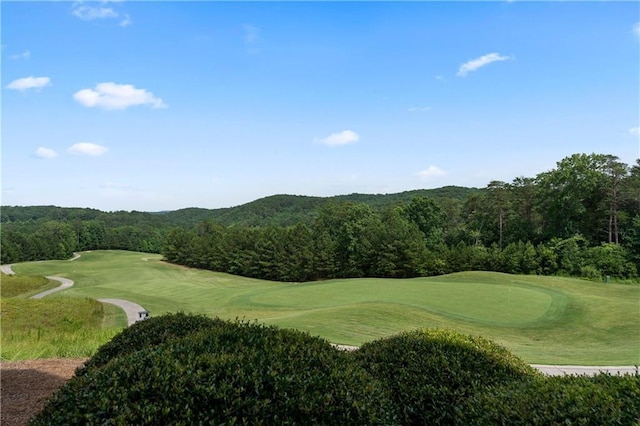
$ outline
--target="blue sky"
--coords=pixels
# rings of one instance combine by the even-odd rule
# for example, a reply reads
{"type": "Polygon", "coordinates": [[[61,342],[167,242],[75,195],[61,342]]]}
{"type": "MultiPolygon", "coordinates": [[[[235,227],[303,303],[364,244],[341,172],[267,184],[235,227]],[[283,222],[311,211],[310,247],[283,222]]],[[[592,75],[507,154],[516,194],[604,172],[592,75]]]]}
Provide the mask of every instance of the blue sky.
{"type": "Polygon", "coordinates": [[[576,152],[612,154],[631,165],[640,154],[640,4],[634,2],[250,2],[1,2],[2,32],[2,205],[52,205],[118,210],[160,211],[191,207],[219,208],[242,204],[268,195],[289,194],[324,196],[354,193],[390,193],[449,185],[483,187],[493,180],[509,181],[518,176],[532,177],[555,166],[556,162],[576,152]]]}

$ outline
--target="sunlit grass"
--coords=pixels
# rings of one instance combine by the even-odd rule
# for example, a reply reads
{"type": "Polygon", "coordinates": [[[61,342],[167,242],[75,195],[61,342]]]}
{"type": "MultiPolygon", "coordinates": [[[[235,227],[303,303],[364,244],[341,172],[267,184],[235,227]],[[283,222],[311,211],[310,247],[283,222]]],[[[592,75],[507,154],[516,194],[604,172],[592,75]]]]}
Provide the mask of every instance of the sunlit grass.
{"type": "Polygon", "coordinates": [[[122,318],[117,308],[102,304],[90,298],[78,299],[63,298],[34,300],[17,298],[3,298],[1,301],[2,325],[0,358],[5,361],[25,359],[67,357],[89,357],[103,344],[109,340],[118,332],[122,330],[122,318]]]}
{"type": "Polygon", "coordinates": [[[640,365],[640,286],[597,283],[576,279],[554,277],[520,276],[487,272],[467,272],[444,276],[401,280],[385,279],[350,279],[305,283],[277,283],[182,267],[164,263],[158,255],[113,251],[85,252],[77,261],[51,261],[15,265],[14,270],[20,274],[61,275],[76,281],[74,287],[50,296],[51,300],[74,298],[121,298],[141,304],[153,315],[181,311],[217,316],[226,319],[241,318],[304,330],[337,343],[356,345],[402,331],[425,327],[453,329],[466,334],[480,335],[500,343],[531,363],[602,365],[640,365]]]}

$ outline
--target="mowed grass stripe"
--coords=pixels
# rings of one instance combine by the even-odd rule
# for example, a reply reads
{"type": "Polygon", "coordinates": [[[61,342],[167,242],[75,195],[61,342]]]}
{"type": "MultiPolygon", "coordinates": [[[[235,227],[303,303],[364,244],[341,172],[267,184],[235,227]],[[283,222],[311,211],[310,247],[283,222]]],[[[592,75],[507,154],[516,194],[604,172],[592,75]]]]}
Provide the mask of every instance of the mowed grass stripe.
{"type": "Polygon", "coordinates": [[[59,275],[75,280],[76,285],[54,297],[123,298],[140,304],[156,315],[168,312],[184,311],[230,318],[255,319],[273,324],[302,329],[336,342],[356,345],[401,331],[424,327],[450,328],[468,334],[481,335],[503,344],[531,363],[607,365],[640,363],[640,286],[595,283],[582,280],[554,277],[520,276],[486,272],[467,272],[444,276],[401,280],[379,279],[349,279],[297,284],[271,282],[165,264],[158,255],[115,251],[99,251],[82,255],[77,261],[50,261],[16,265],[14,270],[20,274],[59,275]]]}

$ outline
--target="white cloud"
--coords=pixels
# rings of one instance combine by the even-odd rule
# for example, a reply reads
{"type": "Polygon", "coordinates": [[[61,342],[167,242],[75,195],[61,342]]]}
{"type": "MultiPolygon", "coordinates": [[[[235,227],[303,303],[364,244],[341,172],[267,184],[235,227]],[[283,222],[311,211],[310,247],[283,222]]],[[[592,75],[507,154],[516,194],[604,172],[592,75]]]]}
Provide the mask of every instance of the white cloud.
{"type": "Polygon", "coordinates": [[[43,87],[51,85],[51,81],[49,77],[35,77],[31,76],[29,77],[21,78],[13,81],[6,86],[9,89],[18,90],[22,91],[30,89],[39,89],[43,87]]]}
{"type": "Polygon", "coordinates": [[[431,110],[431,107],[411,107],[407,109],[410,112],[425,112],[431,110]]]}
{"type": "Polygon", "coordinates": [[[40,147],[36,150],[35,155],[40,158],[44,158],[48,159],[57,157],[59,155],[53,150],[48,148],[42,147],[40,147]]]}
{"type": "Polygon", "coordinates": [[[462,77],[466,76],[469,72],[476,71],[476,70],[493,62],[508,60],[512,58],[508,56],[504,56],[497,53],[490,53],[462,64],[457,74],[458,76],[462,77]]]}
{"type": "Polygon", "coordinates": [[[105,109],[118,110],[122,110],[132,106],[141,105],[148,105],[155,109],[160,108],[166,108],[167,106],[163,101],[144,89],[137,89],[132,85],[122,84],[118,84],[111,82],[105,82],[96,84],[95,89],[84,89],[79,91],[74,94],[74,99],[81,104],[87,107],[100,107],[105,109]]]}
{"type": "Polygon", "coordinates": [[[628,133],[632,135],[633,136],[640,137],[640,127],[634,127],[629,129],[628,128],[628,133]]]}
{"type": "Polygon", "coordinates": [[[636,22],[633,28],[633,33],[640,38],[640,22],[636,22]]]}
{"type": "Polygon", "coordinates": [[[359,140],[359,135],[351,130],[345,130],[340,132],[331,134],[328,137],[315,139],[315,142],[330,146],[337,146],[344,145],[356,142],[359,140]]]}
{"type": "Polygon", "coordinates": [[[73,15],[83,20],[87,21],[97,19],[112,18],[116,18],[119,16],[118,13],[111,8],[105,7],[98,7],[90,6],[79,4],[75,4],[72,11],[73,15]]]}
{"type": "Polygon", "coordinates": [[[15,60],[24,60],[29,59],[29,58],[31,54],[29,50],[25,50],[25,51],[19,54],[15,54],[11,56],[10,55],[10,59],[15,60]]]}
{"type": "Polygon", "coordinates": [[[428,168],[417,173],[415,174],[419,177],[424,180],[427,180],[431,178],[445,176],[447,173],[439,167],[432,165],[431,164],[428,168]]]}
{"type": "Polygon", "coordinates": [[[71,146],[68,150],[69,153],[74,155],[93,156],[100,156],[106,153],[109,150],[105,147],[97,144],[85,142],[77,143],[71,146]]]}

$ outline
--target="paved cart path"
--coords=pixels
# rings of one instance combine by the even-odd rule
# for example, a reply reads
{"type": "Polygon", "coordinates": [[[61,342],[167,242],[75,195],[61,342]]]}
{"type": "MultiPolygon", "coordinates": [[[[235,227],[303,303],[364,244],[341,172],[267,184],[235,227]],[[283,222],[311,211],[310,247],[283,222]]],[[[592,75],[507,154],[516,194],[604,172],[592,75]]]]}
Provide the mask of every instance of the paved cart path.
{"type": "Polygon", "coordinates": [[[127,318],[128,325],[132,325],[134,323],[139,320],[139,312],[146,310],[140,305],[130,301],[119,299],[98,299],[99,302],[112,304],[117,306],[124,310],[126,314],[127,318]]]}
{"type": "Polygon", "coordinates": [[[3,274],[8,275],[13,275],[15,274],[13,270],[12,269],[13,264],[2,264],[4,265],[0,265],[0,270],[3,274]]]}
{"type": "Polygon", "coordinates": [[[31,297],[31,299],[39,299],[56,292],[72,287],[74,283],[72,280],[63,277],[53,276],[47,276],[46,278],[60,282],[61,284],[60,286],[43,292],[37,294],[31,297]]]}

